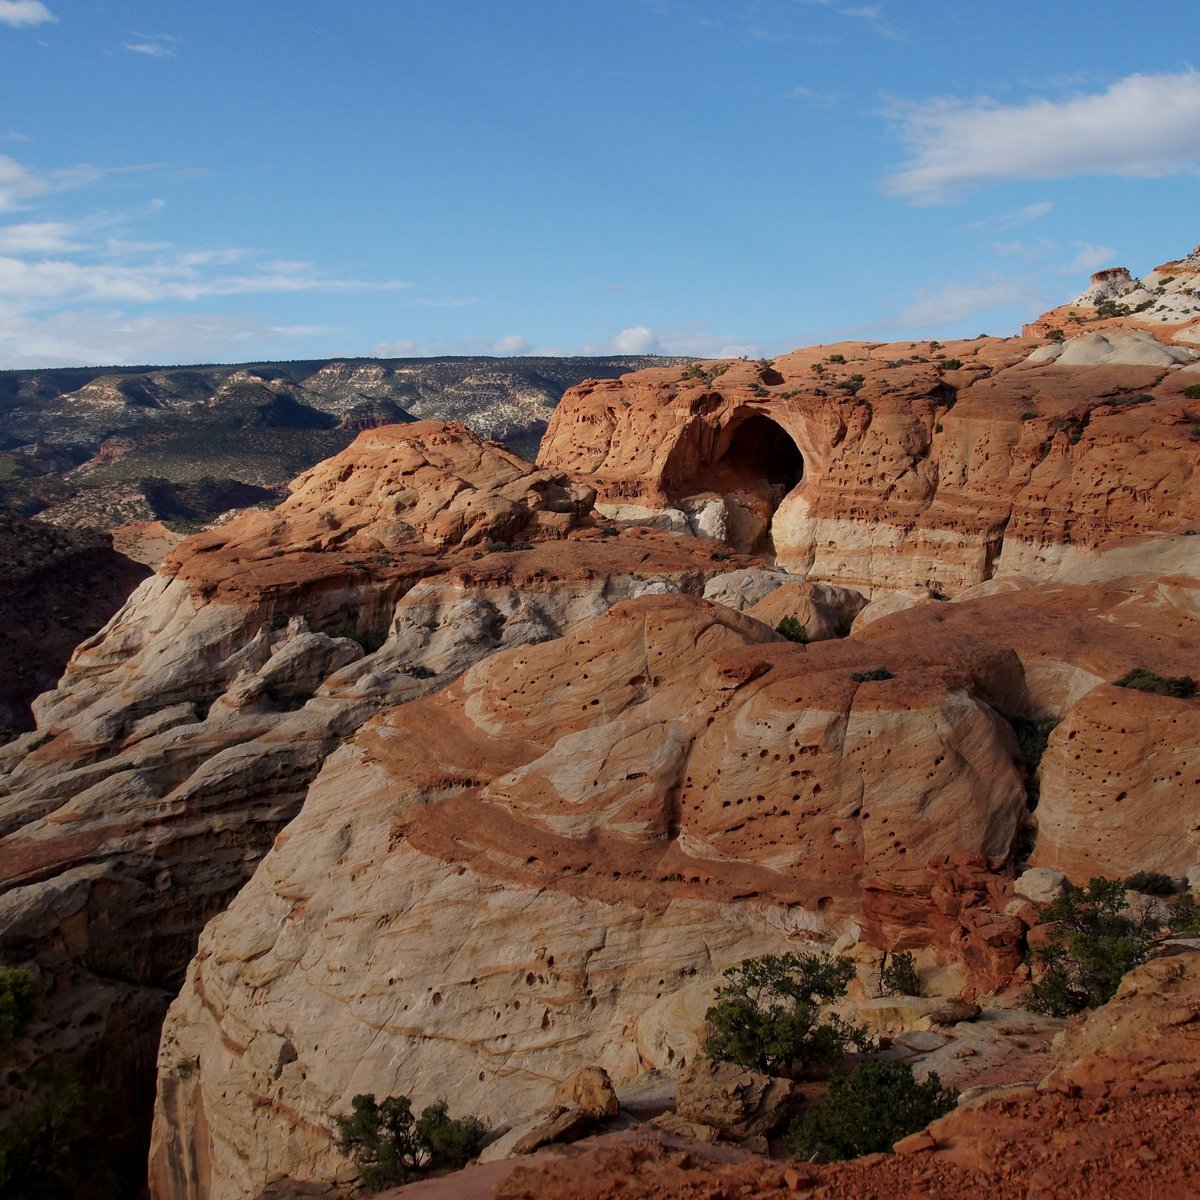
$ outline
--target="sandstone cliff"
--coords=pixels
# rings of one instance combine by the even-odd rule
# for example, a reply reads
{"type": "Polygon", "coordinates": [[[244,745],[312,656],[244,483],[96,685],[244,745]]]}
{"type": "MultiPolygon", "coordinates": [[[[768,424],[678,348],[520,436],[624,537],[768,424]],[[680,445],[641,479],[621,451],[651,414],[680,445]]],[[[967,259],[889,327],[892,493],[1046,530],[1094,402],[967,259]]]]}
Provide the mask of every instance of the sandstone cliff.
{"type": "Polygon", "coordinates": [[[598,491],[598,510],[609,517],[725,539],[741,549],[765,551],[787,570],[870,590],[908,585],[951,594],[991,577],[1048,572],[1137,535],[1176,537],[1200,526],[1200,443],[1191,434],[1200,424],[1200,403],[1187,393],[1200,379],[1197,351],[1163,344],[1142,330],[1124,329],[1100,335],[1104,352],[1024,339],[888,344],[849,343],[794,352],[767,363],[735,362],[694,370],[653,369],[572,389],[557,408],[539,455],[541,465],[581,473],[598,491]]]}
{"type": "Polygon", "coordinates": [[[947,993],[1019,992],[1029,905],[1012,894],[1013,873],[1030,861],[1074,876],[1186,870],[1200,859],[1199,702],[1115,686],[1135,666],[1165,676],[1200,675],[1200,517],[1198,369],[1180,343],[1119,324],[1075,338],[815,348],[766,362],[660,369],[580,387],[563,399],[536,467],[450,423],[377,428],[297,480],[285,502],[184,542],[100,634],[79,648],[60,687],[37,702],[38,729],[0,755],[0,912],[8,957],[33,963],[48,987],[37,1044],[123,1064],[134,1106],[147,1095],[150,1037],[173,995],[159,1053],[152,1178],[156,1197],[254,1197],[330,1188],[350,1170],[333,1145],[333,1119],[357,1092],[401,1092],[500,1120],[536,1108],[575,1067],[598,1063],[624,1084],[649,1067],[671,1070],[697,1052],[704,1009],[720,969],[749,955],[809,943],[914,948],[947,993]],[[1044,750],[1030,748],[1025,721],[1055,724],[1044,750]],[[806,646],[774,632],[782,616],[805,626],[806,646]]]}

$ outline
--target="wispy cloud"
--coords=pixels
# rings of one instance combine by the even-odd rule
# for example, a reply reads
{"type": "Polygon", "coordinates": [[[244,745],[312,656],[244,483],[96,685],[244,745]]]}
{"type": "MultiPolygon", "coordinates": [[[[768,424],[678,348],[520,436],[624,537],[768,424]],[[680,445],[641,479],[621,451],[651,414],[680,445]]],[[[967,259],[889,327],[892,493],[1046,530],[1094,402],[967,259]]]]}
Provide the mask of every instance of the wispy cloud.
{"type": "Polygon", "coordinates": [[[1054,179],[1102,175],[1152,177],[1195,172],[1200,166],[1200,73],[1190,70],[1182,73],[1129,76],[1100,93],[1077,95],[1060,100],[1036,99],[1020,105],[1002,105],[989,100],[936,99],[926,102],[891,101],[885,115],[899,123],[901,137],[909,149],[909,162],[885,181],[885,191],[916,204],[948,203],[972,187],[1015,179],[1054,179]]]}
{"type": "Polygon", "coordinates": [[[938,330],[967,319],[1015,308],[1033,312],[1047,308],[1043,294],[1031,279],[1016,277],[991,277],[964,283],[952,282],[919,292],[911,305],[898,315],[894,323],[899,328],[913,331],[938,330]]]}
{"type": "Polygon", "coordinates": [[[174,36],[167,34],[147,34],[135,32],[131,32],[129,36],[131,40],[124,41],[121,46],[128,51],[153,57],[176,57],[175,45],[178,41],[174,36]]]}
{"type": "Polygon", "coordinates": [[[887,19],[884,10],[884,5],[880,3],[868,4],[859,4],[847,3],[842,0],[798,0],[801,4],[829,9],[844,17],[861,20],[867,24],[875,33],[892,40],[905,40],[907,35],[887,19]]]}
{"type": "Polygon", "coordinates": [[[971,223],[966,227],[975,230],[1006,231],[1039,220],[1051,212],[1054,206],[1049,200],[1029,204],[1014,210],[1006,211],[998,216],[971,223]]]}
{"type": "Polygon", "coordinates": [[[992,250],[997,256],[1021,259],[1045,271],[1060,276],[1068,276],[1091,273],[1103,266],[1113,265],[1117,252],[1112,246],[1082,242],[1071,242],[1065,247],[1047,237],[1033,242],[1025,242],[1018,240],[993,243],[992,250]]]}
{"type": "Polygon", "coordinates": [[[836,106],[839,98],[833,93],[819,91],[802,85],[798,85],[790,89],[786,94],[786,98],[800,100],[813,107],[820,108],[831,108],[836,106]]]}
{"type": "Polygon", "coordinates": [[[0,363],[9,369],[72,365],[231,361],[246,353],[244,347],[279,343],[281,358],[292,352],[287,341],[335,332],[326,327],[277,325],[260,318],[215,313],[159,314],[133,317],[119,311],[68,311],[42,317],[13,314],[0,304],[0,363]]]}
{"type": "Polygon", "coordinates": [[[1076,243],[1077,253],[1070,261],[1061,267],[1062,274],[1090,274],[1104,267],[1113,265],[1117,252],[1113,247],[1088,243],[1076,243]]]}
{"type": "Polygon", "coordinates": [[[12,27],[31,27],[47,23],[57,22],[58,18],[39,0],[0,0],[0,23],[12,27]]]}
{"type": "Polygon", "coordinates": [[[123,212],[96,210],[69,221],[28,215],[57,192],[102,181],[115,172],[86,165],[39,173],[8,157],[0,156],[0,359],[10,366],[30,363],[124,361],[122,347],[138,362],[169,353],[182,356],[221,344],[225,354],[237,352],[234,340],[242,334],[261,340],[302,334],[260,318],[240,326],[234,318],[192,318],[170,316],[169,306],[193,306],[222,297],[282,295],[300,293],[397,292],[411,287],[401,280],[350,278],[305,260],[284,259],[261,250],[239,246],[185,246],[152,235],[163,202],[157,200],[123,212]],[[169,309],[164,315],[145,315],[148,308],[169,309]],[[4,219],[4,215],[21,211],[25,219],[4,219]],[[174,345],[166,334],[179,335],[174,345]]]}
{"type": "Polygon", "coordinates": [[[697,322],[688,324],[656,326],[636,325],[623,328],[606,341],[587,343],[580,350],[587,354],[613,354],[630,355],[659,354],[702,357],[734,357],[758,354],[759,345],[733,335],[715,333],[704,323],[697,322]]]}
{"type": "Polygon", "coordinates": [[[513,334],[494,339],[475,337],[441,340],[436,339],[423,341],[405,338],[383,341],[375,344],[370,351],[373,356],[384,358],[418,358],[456,355],[479,356],[515,356],[535,354],[552,354],[561,352],[535,348],[524,336],[513,334]]]}
{"type": "Polygon", "coordinates": [[[84,245],[76,240],[77,228],[74,224],[63,222],[32,222],[0,226],[0,254],[56,254],[82,249],[84,245]]]}
{"type": "Polygon", "coordinates": [[[42,173],[33,172],[9,156],[0,154],[0,213],[26,208],[33,202],[46,194],[65,191],[94,184],[107,176],[148,170],[148,167],[104,168],[91,164],[79,164],[42,173]]]}
{"type": "Polygon", "coordinates": [[[400,281],[368,281],[326,276],[310,263],[264,263],[233,273],[203,271],[213,263],[188,251],[160,255],[153,260],[129,265],[61,259],[30,260],[13,256],[0,256],[0,299],[18,302],[27,310],[90,302],[152,304],[168,301],[192,301],[213,297],[270,293],[376,291],[406,289],[409,285],[400,281]]]}

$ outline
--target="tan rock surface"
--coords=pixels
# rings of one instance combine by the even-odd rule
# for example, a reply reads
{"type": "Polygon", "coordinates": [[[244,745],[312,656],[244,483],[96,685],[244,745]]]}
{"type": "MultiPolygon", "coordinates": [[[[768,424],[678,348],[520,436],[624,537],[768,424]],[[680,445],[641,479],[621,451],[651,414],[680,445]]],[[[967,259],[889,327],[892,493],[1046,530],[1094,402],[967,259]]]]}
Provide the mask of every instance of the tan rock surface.
{"type": "MultiPolygon", "coordinates": [[[[943,920],[924,865],[940,852],[1006,854],[1024,807],[1007,730],[978,694],[969,669],[949,674],[915,662],[888,685],[857,685],[849,678],[862,653],[845,641],[797,648],[746,616],[683,595],[629,601],[555,642],[493,655],[434,697],[388,711],[329,759],[300,813],[230,909],[209,927],[163,1035],[154,1179],[161,1196],[254,1194],[272,1169],[298,1181],[325,1178],[333,1167],[328,1120],[358,1091],[454,1096],[456,1105],[493,1119],[536,1108],[582,1057],[605,1067],[617,1083],[694,1056],[698,1027],[656,1023],[654,1011],[695,986],[707,995],[721,968],[799,937],[836,931],[861,912],[863,873],[906,890],[906,924],[943,920]],[[283,1145],[270,1131],[283,1110],[306,1131],[283,1145]],[[277,1039],[290,1045],[287,1070],[275,1075],[277,1039]],[[869,752],[887,727],[890,753],[869,752]],[[934,764],[939,756],[960,766],[942,775],[934,764]]],[[[1005,685],[1010,659],[982,653],[973,664],[979,679],[1005,685]]]]}
{"type": "Polygon", "coordinates": [[[618,1084],[692,1060],[714,980],[740,958],[844,935],[873,949],[917,949],[925,976],[968,998],[1017,982],[1029,909],[1010,887],[1019,857],[1071,874],[1122,865],[1182,873],[1196,861],[1200,807],[1187,769],[1199,704],[1113,688],[1130,667],[1200,676],[1200,483],[1199,413],[1184,391],[1198,373],[1138,338],[1138,362],[1029,361],[1038,338],[929,344],[841,344],[756,362],[660,369],[579,389],[558,409],[540,470],[448,423],[377,429],[300,479],[276,513],[249,513],[183,544],[107,628],[77,651],[61,687],[38,702],[39,731],[0,753],[0,921],[50,982],[43,1051],[141,1046],[210,916],[162,1041],[153,1184],[159,1197],[253,1197],[347,1181],[351,1168],[331,1147],[332,1119],[356,1092],[403,1093],[502,1121],[526,1117],[581,1065],[602,1066],[618,1084]],[[1041,802],[1031,817],[1012,718],[1060,717],[1040,769],[1041,802]],[[838,635],[867,598],[851,635],[794,646],[772,631],[782,614],[838,635]]]}
{"type": "Polygon", "coordinates": [[[893,1200],[900,1196],[935,1200],[1004,1200],[1015,1195],[1063,1197],[1067,1200],[1139,1200],[1150,1195],[1190,1198],[1200,1195],[1193,1168],[1200,1141],[1194,1118],[1200,1095],[1196,1080],[1200,1041],[1194,1031],[1200,1003],[1196,955],[1147,964],[1130,975],[1116,998],[1066,1035],[1059,1052],[1064,1061],[1038,1088],[1003,1089],[967,1104],[896,1146],[896,1153],[825,1166],[757,1160],[719,1161],[702,1148],[684,1148],[640,1131],[578,1147],[513,1170],[496,1188],[496,1196],[511,1200],[598,1200],[619,1195],[625,1200],[675,1200],[725,1194],[780,1200],[799,1194],[817,1200],[893,1200]]]}
{"type": "Polygon", "coordinates": [[[324,482],[348,470],[338,459],[309,474],[281,520],[302,542],[297,549],[254,540],[279,525],[268,513],[250,513],[189,542],[169,570],[147,580],[106,628],[76,650],[60,687],[37,701],[38,730],[0,751],[0,928],[8,956],[27,961],[43,978],[46,1000],[32,1053],[78,1063],[109,1085],[113,1111],[146,1121],[157,1026],[183,975],[202,924],[226,906],[297,808],[326,754],[379,709],[439,687],[496,647],[543,640],[646,589],[700,588],[718,566],[698,542],[677,548],[657,538],[560,540],[578,514],[547,509],[558,494],[546,476],[455,428],[428,423],[403,427],[390,454],[387,430],[371,431],[344,510],[351,532],[344,546],[315,547],[310,528],[330,506],[324,482]],[[551,537],[527,551],[489,551],[391,539],[367,557],[357,536],[381,539],[435,527],[473,538],[511,528],[551,537]],[[404,499],[401,465],[421,484],[404,499]],[[515,514],[527,513],[532,524],[511,526],[515,514]]]}

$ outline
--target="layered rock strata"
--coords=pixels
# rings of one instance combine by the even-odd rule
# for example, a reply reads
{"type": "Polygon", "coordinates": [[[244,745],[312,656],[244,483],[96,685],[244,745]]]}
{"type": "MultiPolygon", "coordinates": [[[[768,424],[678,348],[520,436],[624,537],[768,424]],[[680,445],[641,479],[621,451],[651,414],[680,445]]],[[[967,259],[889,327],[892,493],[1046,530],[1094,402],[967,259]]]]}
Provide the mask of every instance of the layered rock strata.
{"type": "Polygon", "coordinates": [[[1200,526],[1200,444],[1191,434],[1200,423],[1200,404],[1186,394],[1200,379],[1196,350],[1166,345],[1140,329],[1115,329],[1100,337],[1105,352],[1020,338],[888,345],[848,343],[793,352],[763,364],[743,361],[686,370],[650,369],[621,379],[583,384],[564,395],[541,447],[540,464],[576,473],[598,489],[598,510],[611,518],[727,540],[741,549],[770,553],[789,571],[859,588],[914,586],[949,594],[993,577],[1033,573],[1044,577],[1072,560],[1140,535],[1175,537],[1200,526]]]}
{"type": "Polygon", "coordinates": [[[1115,686],[1135,666],[1165,676],[1200,675],[1197,408],[1188,393],[1200,380],[1187,348],[1134,328],[1104,326],[1102,340],[985,339],[948,345],[832,346],[764,362],[666,368],[578,389],[561,405],[537,468],[449,423],[420,423],[365,432],[349,450],[301,477],[274,513],[250,513],[181,545],[105,630],[79,649],[60,688],[37,703],[39,729],[0,756],[0,911],[7,955],[40,971],[48,1001],[34,1036],[46,1053],[101,1057],[155,1024],[178,987],[161,1045],[152,1179],[159,1198],[319,1193],[350,1179],[332,1125],[356,1092],[402,1093],[500,1121],[536,1111],[579,1066],[601,1066],[619,1083],[693,1059],[719,971],[750,955],[812,943],[915,950],[946,995],[1020,988],[1025,930],[1037,911],[1010,886],[1025,861],[1075,877],[1154,869],[1181,875],[1200,858],[1194,748],[1200,702],[1115,686]],[[1025,736],[1033,720],[1056,722],[1043,752],[1025,736]]]}
{"type": "Polygon", "coordinates": [[[590,492],[484,443],[460,426],[422,423],[365,433],[354,449],[302,477],[276,514],[251,512],[218,531],[191,539],[72,659],[60,687],[37,702],[38,729],[0,751],[0,929],[6,961],[23,963],[39,977],[45,999],[28,1053],[77,1066],[109,1087],[120,1129],[108,1129],[112,1142],[146,1137],[158,1025],[179,985],[203,923],[226,907],[299,806],[325,757],[376,711],[440,687],[496,647],[546,639],[646,589],[699,588],[718,567],[705,546],[677,547],[651,537],[621,546],[593,531],[581,540],[563,540],[589,509],[590,492]],[[529,550],[507,549],[524,538],[529,550]]]}

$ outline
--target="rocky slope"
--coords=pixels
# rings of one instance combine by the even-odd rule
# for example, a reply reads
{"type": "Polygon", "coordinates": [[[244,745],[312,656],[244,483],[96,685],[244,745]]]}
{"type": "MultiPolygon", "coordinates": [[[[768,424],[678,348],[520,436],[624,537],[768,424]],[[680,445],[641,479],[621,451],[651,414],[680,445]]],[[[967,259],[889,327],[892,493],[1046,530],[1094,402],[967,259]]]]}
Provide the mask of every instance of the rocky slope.
{"type": "MultiPolygon", "coordinates": [[[[703,1145],[681,1149],[646,1130],[547,1156],[511,1170],[478,1194],[506,1200],[614,1200],[699,1200],[716,1195],[751,1195],[768,1200],[894,1200],[898,1195],[943,1200],[998,1200],[1019,1194],[1090,1200],[1100,1196],[1131,1200],[1151,1195],[1191,1198],[1200,1195],[1192,1166],[1200,1147],[1194,1118],[1200,1095],[1196,1080],[1200,1046],[1195,1024],[1200,1008],[1200,956],[1194,953],[1154,962],[1130,974],[1115,999],[1070,1032],[1056,1048],[1057,1066],[1034,1087],[1010,1088],[968,1103],[900,1146],[904,1153],[818,1167],[811,1164],[783,1166],[745,1155],[717,1155],[703,1145]]],[[[417,1185],[394,1195],[430,1200],[471,1195],[469,1171],[460,1190],[439,1192],[434,1185],[417,1185]]]]}
{"type": "Polygon", "coordinates": [[[551,421],[538,458],[543,466],[584,473],[598,490],[598,510],[612,518],[723,539],[744,550],[769,552],[789,571],[861,588],[918,586],[949,594],[990,578],[1029,573],[1041,575],[1141,534],[1178,538],[1200,527],[1200,401],[1187,393],[1200,383],[1200,352],[1161,342],[1142,330],[1119,329],[1043,346],[1025,339],[981,339],[946,344],[844,344],[794,352],[766,363],[711,364],[706,370],[656,370],[581,386],[567,394],[551,421]]]}
{"type": "Polygon", "coordinates": [[[31,964],[48,995],[27,1051],[101,1065],[131,1112],[148,1105],[153,1035],[169,1003],[159,1054],[151,1186],[159,1198],[322,1194],[350,1177],[333,1143],[333,1119],[358,1091],[438,1098],[498,1121],[534,1110],[574,1068],[598,1062],[623,1086],[651,1067],[670,1072],[697,1053],[704,1011],[721,969],[751,954],[835,941],[869,966],[883,948],[912,947],[937,994],[1021,998],[1025,933],[1037,912],[1011,885],[1026,862],[1076,877],[1154,869],[1180,876],[1200,859],[1199,701],[1116,686],[1136,666],[1163,676],[1200,675],[1200,449],[1199,371],[1187,346],[1096,312],[1097,333],[928,345],[819,347],[774,360],[655,369],[569,391],[555,414],[537,467],[449,422],[374,427],[294,483],[286,501],[184,541],[103,630],[79,648],[60,687],[37,701],[38,729],[0,753],[0,925],[6,959],[31,964]],[[784,616],[804,624],[809,644],[789,642],[774,629],[784,616]],[[1027,739],[1033,719],[1054,726],[1043,753],[1027,739]]]}

